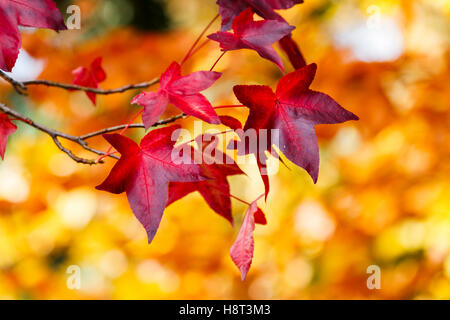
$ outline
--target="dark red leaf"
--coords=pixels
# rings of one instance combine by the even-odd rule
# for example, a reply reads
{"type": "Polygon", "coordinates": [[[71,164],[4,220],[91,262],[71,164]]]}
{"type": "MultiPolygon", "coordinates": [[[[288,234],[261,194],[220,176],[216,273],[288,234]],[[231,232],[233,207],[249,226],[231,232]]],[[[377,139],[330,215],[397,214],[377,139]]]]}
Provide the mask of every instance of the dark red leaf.
{"type": "Polygon", "coordinates": [[[36,0],[32,1],[28,0],[0,0],[0,69],[7,71],[11,71],[14,65],[18,55],[20,47],[20,35],[18,26],[20,26],[52,29],[57,31],[66,29],[63,19],[54,2],[49,0],[36,0]]]}
{"type": "Polygon", "coordinates": [[[0,8],[0,69],[7,71],[11,71],[14,65],[19,53],[21,39],[20,38],[20,34],[16,25],[15,21],[10,17],[0,8]]]}
{"type": "MultiPolygon", "coordinates": [[[[100,82],[103,82],[106,78],[106,74],[101,65],[102,61],[102,57],[97,57],[91,64],[90,69],[84,67],[80,67],[72,71],[72,73],[75,77],[73,84],[85,87],[92,88],[98,88],[100,82]]],[[[87,95],[94,105],[96,105],[96,94],[92,92],[86,92],[86,96],[87,95]]]]}
{"type": "MultiPolygon", "coordinates": [[[[240,85],[234,87],[234,92],[239,101],[250,109],[249,116],[243,130],[253,129],[258,130],[265,129],[269,130],[276,129],[279,133],[279,142],[277,146],[290,161],[303,168],[309,173],[315,183],[318,177],[319,163],[319,152],[314,126],[318,124],[331,124],[344,122],[350,120],[359,120],[357,116],[343,108],[330,97],[322,93],[310,90],[309,87],[314,78],[316,70],[316,65],[312,64],[284,76],[279,82],[275,93],[267,86],[250,86],[240,85]]],[[[248,146],[239,142],[237,148],[247,154],[249,153],[248,146]]],[[[267,149],[270,151],[270,145],[275,142],[271,141],[267,149]]],[[[268,185],[265,181],[267,195],[268,185]]],[[[257,150],[261,152],[265,150],[257,150]]]]}
{"type": "Polygon", "coordinates": [[[149,244],[153,239],[159,226],[166,204],[168,196],[168,182],[198,182],[206,179],[202,174],[200,166],[196,164],[176,164],[172,159],[172,153],[175,143],[178,138],[180,126],[175,125],[154,130],[148,133],[142,140],[139,147],[133,140],[118,134],[108,134],[103,137],[122,155],[104,182],[95,188],[117,194],[126,192],[132,211],[147,231],[149,244]]]}
{"type": "Polygon", "coordinates": [[[201,71],[192,73],[186,76],[181,76],[181,66],[174,61],[165,72],[161,75],[160,82],[160,89],[156,92],[144,92],[136,96],[130,103],[144,106],[143,122],[147,130],[155,123],[163,113],[169,103],[171,103],[188,115],[194,116],[209,123],[216,124],[220,124],[220,120],[214,109],[210,103],[200,92],[212,86],[217,79],[221,76],[221,73],[209,71],[201,71]]]}
{"type": "MultiPolygon", "coordinates": [[[[303,3],[303,0],[218,0],[217,3],[219,6],[219,12],[222,18],[222,31],[226,31],[231,29],[234,18],[240,14],[243,11],[249,7],[256,13],[265,19],[272,20],[277,20],[282,22],[286,22],[284,18],[279,15],[275,10],[290,8],[297,4],[303,3]]],[[[306,64],[305,60],[296,42],[292,39],[291,35],[287,35],[279,41],[280,47],[287,55],[294,68],[298,69],[305,66],[306,64]]]]}
{"type": "Polygon", "coordinates": [[[6,114],[0,114],[0,155],[3,160],[9,136],[14,133],[17,129],[17,126],[13,123],[11,121],[6,114]]]}
{"type": "Polygon", "coordinates": [[[208,38],[220,43],[221,51],[226,51],[242,49],[250,49],[254,50],[262,57],[273,62],[280,67],[283,71],[284,69],[281,58],[271,45],[290,34],[295,27],[291,26],[284,21],[271,20],[253,21],[253,12],[249,7],[236,17],[233,22],[233,33],[229,32],[220,31],[214,34],[209,35],[208,38]]]}

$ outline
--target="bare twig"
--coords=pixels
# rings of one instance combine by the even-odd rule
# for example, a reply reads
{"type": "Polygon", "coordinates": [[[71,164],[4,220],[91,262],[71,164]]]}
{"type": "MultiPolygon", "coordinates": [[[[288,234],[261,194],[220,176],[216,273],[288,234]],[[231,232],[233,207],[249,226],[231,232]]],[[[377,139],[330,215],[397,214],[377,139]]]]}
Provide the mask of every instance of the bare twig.
{"type": "Polygon", "coordinates": [[[44,80],[40,80],[26,81],[21,84],[25,87],[32,85],[42,85],[50,87],[55,87],[67,90],[79,90],[87,92],[91,92],[97,94],[107,95],[111,94],[122,93],[126,91],[138,89],[144,89],[156,84],[159,83],[159,78],[152,79],[154,80],[135,84],[128,85],[114,89],[108,89],[92,88],[75,85],[71,84],[67,84],[56,82],[44,80]]]}
{"type": "Polygon", "coordinates": [[[123,125],[118,125],[113,127],[105,128],[101,130],[96,131],[79,137],[84,140],[85,140],[101,135],[117,131],[127,128],[127,125],[129,129],[130,128],[144,128],[144,125],[142,124],[132,124],[128,125],[125,124],[123,125]]]}
{"type": "MultiPolygon", "coordinates": [[[[145,128],[143,124],[122,124],[124,125],[120,125],[102,129],[98,131],[94,132],[81,136],[79,137],[83,140],[86,140],[91,138],[97,136],[112,132],[118,131],[127,128],[145,128]]],[[[153,124],[152,127],[154,127],[171,123],[186,116],[187,115],[183,113],[178,115],[177,115],[167,119],[161,120],[153,124]]]]}
{"type": "Polygon", "coordinates": [[[0,77],[12,85],[13,88],[20,94],[25,95],[28,86],[41,85],[49,87],[54,87],[66,90],[78,90],[86,92],[91,92],[96,94],[105,95],[120,93],[131,90],[144,89],[159,83],[160,79],[158,78],[149,81],[136,84],[131,84],[123,86],[118,88],[112,89],[107,89],[93,88],[87,87],[71,84],[61,83],[52,81],[44,80],[36,80],[20,82],[12,78],[4,72],[5,71],[0,70],[0,77]]]}
{"type": "MultiPolygon", "coordinates": [[[[75,136],[68,134],[46,127],[35,122],[31,119],[8,107],[4,104],[0,102],[0,111],[37,129],[49,135],[53,140],[57,147],[71,158],[78,163],[88,164],[93,165],[93,164],[102,163],[102,161],[86,159],[76,156],[73,152],[62,145],[60,138],[68,140],[78,144],[84,149],[95,154],[102,156],[107,156],[112,158],[119,159],[117,156],[90,147],[85,140],[97,136],[107,133],[113,132],[127,128],[144,128],[144,124],[137,124],[121,125],[107,128],[81,136],[75,136]]],[[[67,90],[79,90],[87,92],[91,92],[105,95],[118,93],[122,93],[129,90],[142,89],[146,88],[158,83],[160,79],[156,78],[150,81],[137,84],[132,84],[114,89],[105,90],[105,89],[92,88],[69,84],[60,83],[46,80],[37,80],[21,82],[15,80],[4,72],[0,70],[0,77],[7,81],[20,94],[24,95],[29,85],[42,85],[51,87],[55,87],[67,90]]],[[[173,122],[186,116],[184,113],[170,118],[156,122],[153,126],[157,126],[167,124],[173,122]]]]}
{"type": "MultiPolygon", "coordinates": [[[[0,102],[0,111],[8,115],[17,120],[19,120],[49,135],[60,150],[68,155],[73,160],[78,163],[93,165],[98,163],[102,163],[102,161],[87,159],[76,156],[73,152],[62,145],[60,138],[71,141],[79,145],[84,149],[92,153],[102,156],[108,156],[115,159],[120,159],[116,155],[110,154],[90,147],[85,140],[97,136],[107,133],[118,131],[128,126],[126,125],[121,125],[107,128],[81,136],[75,136],[46,127],[36,122],[24,115],[10,108],[4,104],[0,102]]],[[[173,117],[156,122],[153,126],[154,127],[174,122],[187,116],[183,113],[173,117]]],[[[144,124],[129,124],[128,128],[144,128],[144,124]]]]}

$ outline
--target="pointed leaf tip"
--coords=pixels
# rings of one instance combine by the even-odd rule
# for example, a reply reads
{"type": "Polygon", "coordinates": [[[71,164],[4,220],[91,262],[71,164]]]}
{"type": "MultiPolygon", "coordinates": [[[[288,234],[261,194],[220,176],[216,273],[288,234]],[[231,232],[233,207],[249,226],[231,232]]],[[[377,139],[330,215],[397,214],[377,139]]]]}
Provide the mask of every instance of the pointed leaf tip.
{"type": "Polygon", "coordinates": [[[131,101],[131,104],[137,104],[144,107],[144,111],[142,117],[145,128],[148,129],[159,119],[164,112],[169,102],[188,115],[196,117],[206,122],[213,124],[220,124],[220,119],[209,101],[200,92],[209,88],[220,78],[222,74],[218,72],[208,71],[197,71],[182,77],[180,65],[174,61],[160,77],[160,86],[159,90],[152,92],[143,92],[134,97],[131,101]]]}

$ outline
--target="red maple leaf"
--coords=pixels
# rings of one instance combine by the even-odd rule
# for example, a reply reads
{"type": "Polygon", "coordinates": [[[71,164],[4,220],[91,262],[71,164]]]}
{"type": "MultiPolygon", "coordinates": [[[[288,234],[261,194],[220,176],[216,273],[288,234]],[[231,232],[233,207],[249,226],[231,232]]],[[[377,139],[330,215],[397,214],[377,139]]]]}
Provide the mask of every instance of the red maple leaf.
{"type": "MultiPolygon", "coordinates": [[[[222,31],[229,31],[232,27],[233,21],[241,12],[250,7],[256,13],[264,19],[273,20],[277,20],[283,22],[287,21],[274,10],[284,9],[288,9],[297,4],[303,3],[303,0],[218,0],[219,10],[222,20],[222,31]]],[[[290,34],[282,38],[279,42],[281,48],[288,56],[288,57],[295,69],[298,69],[306,65],[305,60],[296,42],[292,38],[290,34]]]]}
{"type": "Polygon", "coordinates": [[[194,161],[196,157],[201,161],[201,166],[203,174],[210,179],[200,182],[171,182],[169,185],[169,198],[167,206],[193,192],[197,191],[201,194],[212,210],[219,214],[232,223],[233,223],[230,194],[230,187],[226,176],[245,174],[237,165],[232,158],[221,152],[217,149],[218,141],[215,136],[202,135],[196,139],[197,143],[200,147],[202,151],[192,148],[191,153],[192,160],[194,161]]]}
{"type": "Polygon", "coordinates": [[[271,61],[280,67],[283,71],[284,69],[281,59],[277,52],[273,49],[272,44],[278,41],[290,33],[295,27],[291,26],[284,21],[270,20],[254,21],[253,16],[253,12],[249,7],[233,20],[233,33],[229,32],[220,31],[216,33],[209,35],[208,38],[220,43],[221,51],[226,51],[242,49],[251,49],[256,51],[261,57],[271,61]]]}
{"type": "Polygon", "coordinates": [[[11,121],[6,114],[2,113],[4,114],[0,114],[0,155],[3,160],[9,136],[14,133],[17,129],[17,126],[13,123],[11,121]]]}
{"type": "Polygon", "coordinates": [[[221,73],[210,71],[203,71],[195,72],[185,76],[181,76],[181,67],[177,62],[173,62],[165,72],[161,75],[160,82],[160,89],[156,92],[144,92],[136,96],[130,103],[144,106],[143,123],[147,129],[156,122],[163,113],[169,103],[174,105],[188,115],[191,115],[212,124],[220,124],[220,120],[214,109],[210,103],[200,92],[212,86],[221,75],[221,73]]]}
{"type": "Polygon", "coordinates": [[[21,40],[18,26],[53,29],[57,31],[66,29],[62,16],[53,1],[47,0],[36,0],[32,1],[22,0],[0,0],[0,69],[7,71],[11,71],[14,66],[18,56],[21,44],[21,40]]]}
{"type": "MultiPolygon", "coordinates": [[[[303,168],[309,173],[315,183],[318,177],[319,163],[319,151],[314,126],[318,124],[332,124],[344,122],[350,120],[359,120],[357,116],[343,108],[328,95],[310,90],[309,87],[315,76],[317,64],[311,64],[284,76],[279,82],[275,94],[269,86],[249,85],[238,85],[233,88],[235,94],[239,101],[250,109],[249,116],[243,130],[254,129],[258,132],[262,129],[277,129],[279,136],[279,142],[277,146],[290,161],[303,168]]],[[[242,141],[236,146],[245,155],[250,153],[247,145],[242,141]]],[[[267,146],[267,151],[272,151],[271,145],[276,142],[269,136],[267,146]]],[[[266,150],[259,150],[256,158],[266,150]]],[[[268,180],[266,176],[266,193],[268,185],[268,180]]],[[[264,158],[260,161],[265,164],[264,158]]]]}
{"type": "Polygon", "coordinates": [[[264,214],[261,209],[257,205],[257,201],[252,202],[247,211],[239,232],[230,250],[230,255],[233,261],[240,271],[242,281],[245,280],[247,274],[250,268],[252,262],[254,250],[254,243],[253,232],[255,228],[255,223],[266,224],[266,219],[264,214]]]}
{"type": "Polygon", "coordinates": [[[113,168],[105,181],[95,188],[117,194],[126,192],[131,209],[147,232],[149,244],[153,239],[161,221],[168,197],[168,182],[192,182],[205,180],[199,165],[195,164],[176,164],[172,159],[172,154],[176,140],[178,139],[180,126],[175,125],[151,131],[143,138],[139,147],[133,140],[118,134],[107,134],[103,136],[122,156],[113,168]]]}
{"type": "MultiPolygon", "coordinates": [[[[71,72],[75,77],[73,84],[85,87],[92,88],[99,88],[99,83],[104,81],[107,77],[105,72],[101,65],[102,61],[102,57],[97,57],[91,64],[89,69],[85,67],[79,67],[71,72]]],[[[92,92],[86,92],[86,94],[95,106],[96,104],[96,94],[92,92]]]]}
{"type": "Polygon", "coordinates": [[[297,4],[303,3],[303,0],[218,0],[217,2],[222,20],[222,31],[226,31],[231,29],[235,17],[248,8],[252,8],[255,13],[266,19],[273,20],[286,21],[274,10],[284,9],[288,9],[297,4]]]}

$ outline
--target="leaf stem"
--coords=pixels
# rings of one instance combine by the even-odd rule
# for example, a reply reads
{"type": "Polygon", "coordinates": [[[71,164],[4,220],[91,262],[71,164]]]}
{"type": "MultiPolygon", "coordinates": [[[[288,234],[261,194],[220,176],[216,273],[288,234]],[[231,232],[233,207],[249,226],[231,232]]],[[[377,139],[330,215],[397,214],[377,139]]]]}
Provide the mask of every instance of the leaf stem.
{"type": "Polygon", "coordinates": [[[217,14],[204,29],[200,35],[198,37],[185,56],[180,64],[181,65],[182,65],[193,55],[194,51],[195,48],[201,39],[205,34],[207,31],[218,18],[219,16],[219,14],[217,14]]]}
{"type": "MultiPolygon", "coordinates": [[[[222,131],[217,133],[211,134],[209,135],[212,136],[217,136],[223,134],[229,133],[231,132],[235,132],[232,130],[225,130],[227,131],[222,131]]],[[[182,146],[196,141],[196,138],[195,138],[193,139],[192,139],[181,144],[178,146],[182,146]]]]}
{"type": "Polygon", "coordinates": [[[212,40],[209,39],[207,39],[203,42],[194,50],[193,51],[190,56],[191,57],[193,56],[205,46],[212,40]]]}
{"type": "Polygon", "coordinates": [[[249,206],[252,204],[248,202],[236,196],[235,196],[228,192],[225,192],[219,188],[215,186],[210,184],[208,186],[213,188],[226,195],[240,202],[249,206]]]}
{"type": "MultiPolygon", "coordinates": [[[[133,117],[127,124],[119,133],[121,135],[123,135],[132,123],[143,113],[144,109],[143,107],[137,114],[133,116],[133,117]]],[[[105,155],[103,155],[96,160],[99,161],[100,161],[111,154],[113,154],[111,151],[113,147],[110,145],[105,155]]]]}
{"type": "Polygon", "coordinates": [[[225,54],[227,51],[224,51],[215,62],[211,68],[210,71],[214,71],[213,70],[217,64],[225,54]]]}

